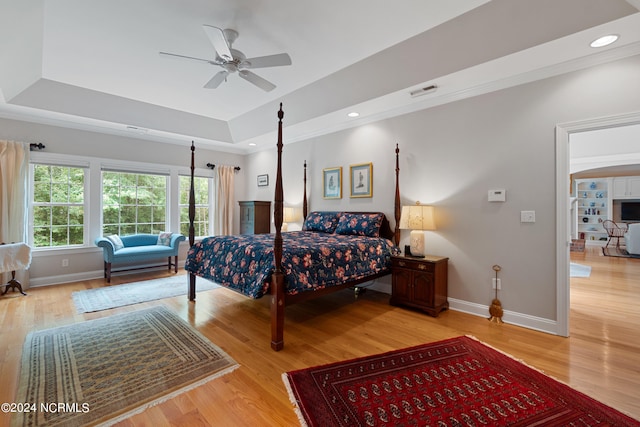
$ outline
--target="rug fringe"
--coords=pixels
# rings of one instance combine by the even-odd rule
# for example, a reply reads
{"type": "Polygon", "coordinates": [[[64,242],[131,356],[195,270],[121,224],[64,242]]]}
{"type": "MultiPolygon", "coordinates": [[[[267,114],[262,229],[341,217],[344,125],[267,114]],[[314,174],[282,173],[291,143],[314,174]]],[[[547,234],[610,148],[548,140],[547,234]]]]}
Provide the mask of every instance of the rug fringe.
{"type": "Polygon", "coordinates": [[[132,409],[113,418],[111,418],[95,425],[95,427],[108,427],[143,412],[148,409],[163,403],[179,395],[192,390],[212,380],[231,372],[240,367],[239,363],[219,371],[214,374],[176,390],[168,394],[158,397],[158,398],[143,405],[132,409]]]}
{"type": "Polygon", "coordinates": [[[302,427],[308,427],[308,424],[304,418],[301,410],[290,383],[288,379],[288,375],[286,372],[282,374],[282,379],[287,390],[290,400],[293,405],[293,409],[297,416],[302,427]]]}

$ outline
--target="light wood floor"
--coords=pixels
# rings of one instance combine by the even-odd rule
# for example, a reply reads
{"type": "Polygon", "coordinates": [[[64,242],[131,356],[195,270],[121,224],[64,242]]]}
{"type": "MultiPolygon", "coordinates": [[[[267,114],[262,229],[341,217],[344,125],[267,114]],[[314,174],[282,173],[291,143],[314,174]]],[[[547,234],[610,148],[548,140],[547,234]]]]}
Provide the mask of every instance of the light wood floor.
{"type": "MultiPolygon", "coordinates": [[[[70,292],[104,285],[102,279],[33,289],[26,298],[10,294],[0,298],[0,402],[14,402],[23,340],[28,331],[58,326],[164,303],[184,318],[241,364],[241,368],[124,421],[118,426],[292,426],[298,423],[281,378],[283,372],[467,334],[471,334],[587,394],[640,420],[640,260],[603,257],[596,248],[588,248],[585,254],[572,254],[572,261],[592,267],[591,278],[571,280],[571,338],[563,338],[510,325],[498,325],[482,318],[453,311],[444,312],[437,318],[389,305],[387,295],[369,291],[354,302],[351,292],[343,292],[288,308],[285,330],[285,350],[275,353],[269,347],[269,310],[267,298],[251,300],[222,288],[199,293],[195,305],[180,297],[84,315],[75,314],[70,292]]],[[[113,277],[114,285],[168,274],[166,272],[113,277]]],[[[0,413],[0,425],[9,425],[9,415],[0,413]]]]}

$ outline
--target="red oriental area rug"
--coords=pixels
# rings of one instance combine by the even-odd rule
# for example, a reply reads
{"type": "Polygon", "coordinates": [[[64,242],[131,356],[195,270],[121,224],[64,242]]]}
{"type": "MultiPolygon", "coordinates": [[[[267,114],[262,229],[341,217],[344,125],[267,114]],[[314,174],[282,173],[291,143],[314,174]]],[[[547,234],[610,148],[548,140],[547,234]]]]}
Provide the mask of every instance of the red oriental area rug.
{"type": "Polygon", "coordinates": [[[532,426],[563,426],[567,425],[588,426],[640,426],[639,422],[521,363],[516,360],[469,337],[458,337],[452,339],[367,357],[284,373],[283,378],[302,424],[312,426],[382,426],[386,425],[427,426],[532,426]]]}

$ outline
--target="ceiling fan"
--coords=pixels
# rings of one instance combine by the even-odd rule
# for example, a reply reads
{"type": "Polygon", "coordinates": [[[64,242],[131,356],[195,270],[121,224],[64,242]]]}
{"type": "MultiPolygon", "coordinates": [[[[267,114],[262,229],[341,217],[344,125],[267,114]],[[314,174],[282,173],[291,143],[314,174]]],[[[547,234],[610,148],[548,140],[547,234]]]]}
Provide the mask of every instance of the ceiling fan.
{"type": "Polygon", "coordinates": [[[217,53],[215,59],[206,59],[165,52],[158,52],[163,55],[182,58],[200,61],[219,66],[224,69],[213,76],[204,86],[204,88],[213,89],[217,88],[231,74],[237,72],[240,77],[260,88],[266,91],[272,90],[277,86],[252,72],[251,69],[290,65],[292,64],[290,56],[286,53],[251,58],[247,58],[242,52],[232,48],[232,45],[239,35],[237,31],[230,29],[223,30],[219,28],[204,24],[203,28],[217,53]]]}

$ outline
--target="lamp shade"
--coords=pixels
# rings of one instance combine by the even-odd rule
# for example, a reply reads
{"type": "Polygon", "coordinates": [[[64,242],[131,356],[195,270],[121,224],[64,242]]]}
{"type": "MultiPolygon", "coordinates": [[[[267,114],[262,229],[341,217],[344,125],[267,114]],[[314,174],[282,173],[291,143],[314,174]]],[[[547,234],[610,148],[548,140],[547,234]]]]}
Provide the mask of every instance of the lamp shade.
{"type": "Polygon", "coordinates": [[[403,206],[401,212],[400,227],[401,229],[420,230],[435,230],[434,211],[434,207],[429,205],[421,205],[417,204],[410,206],[403,206]]]}
{"type": "Polygon", "coordinates": [[[283,221],[288,223],[291,222],[295,222],[297,219],[297,210],[293,207],[284,207],[283,212],[283,221]]]}

